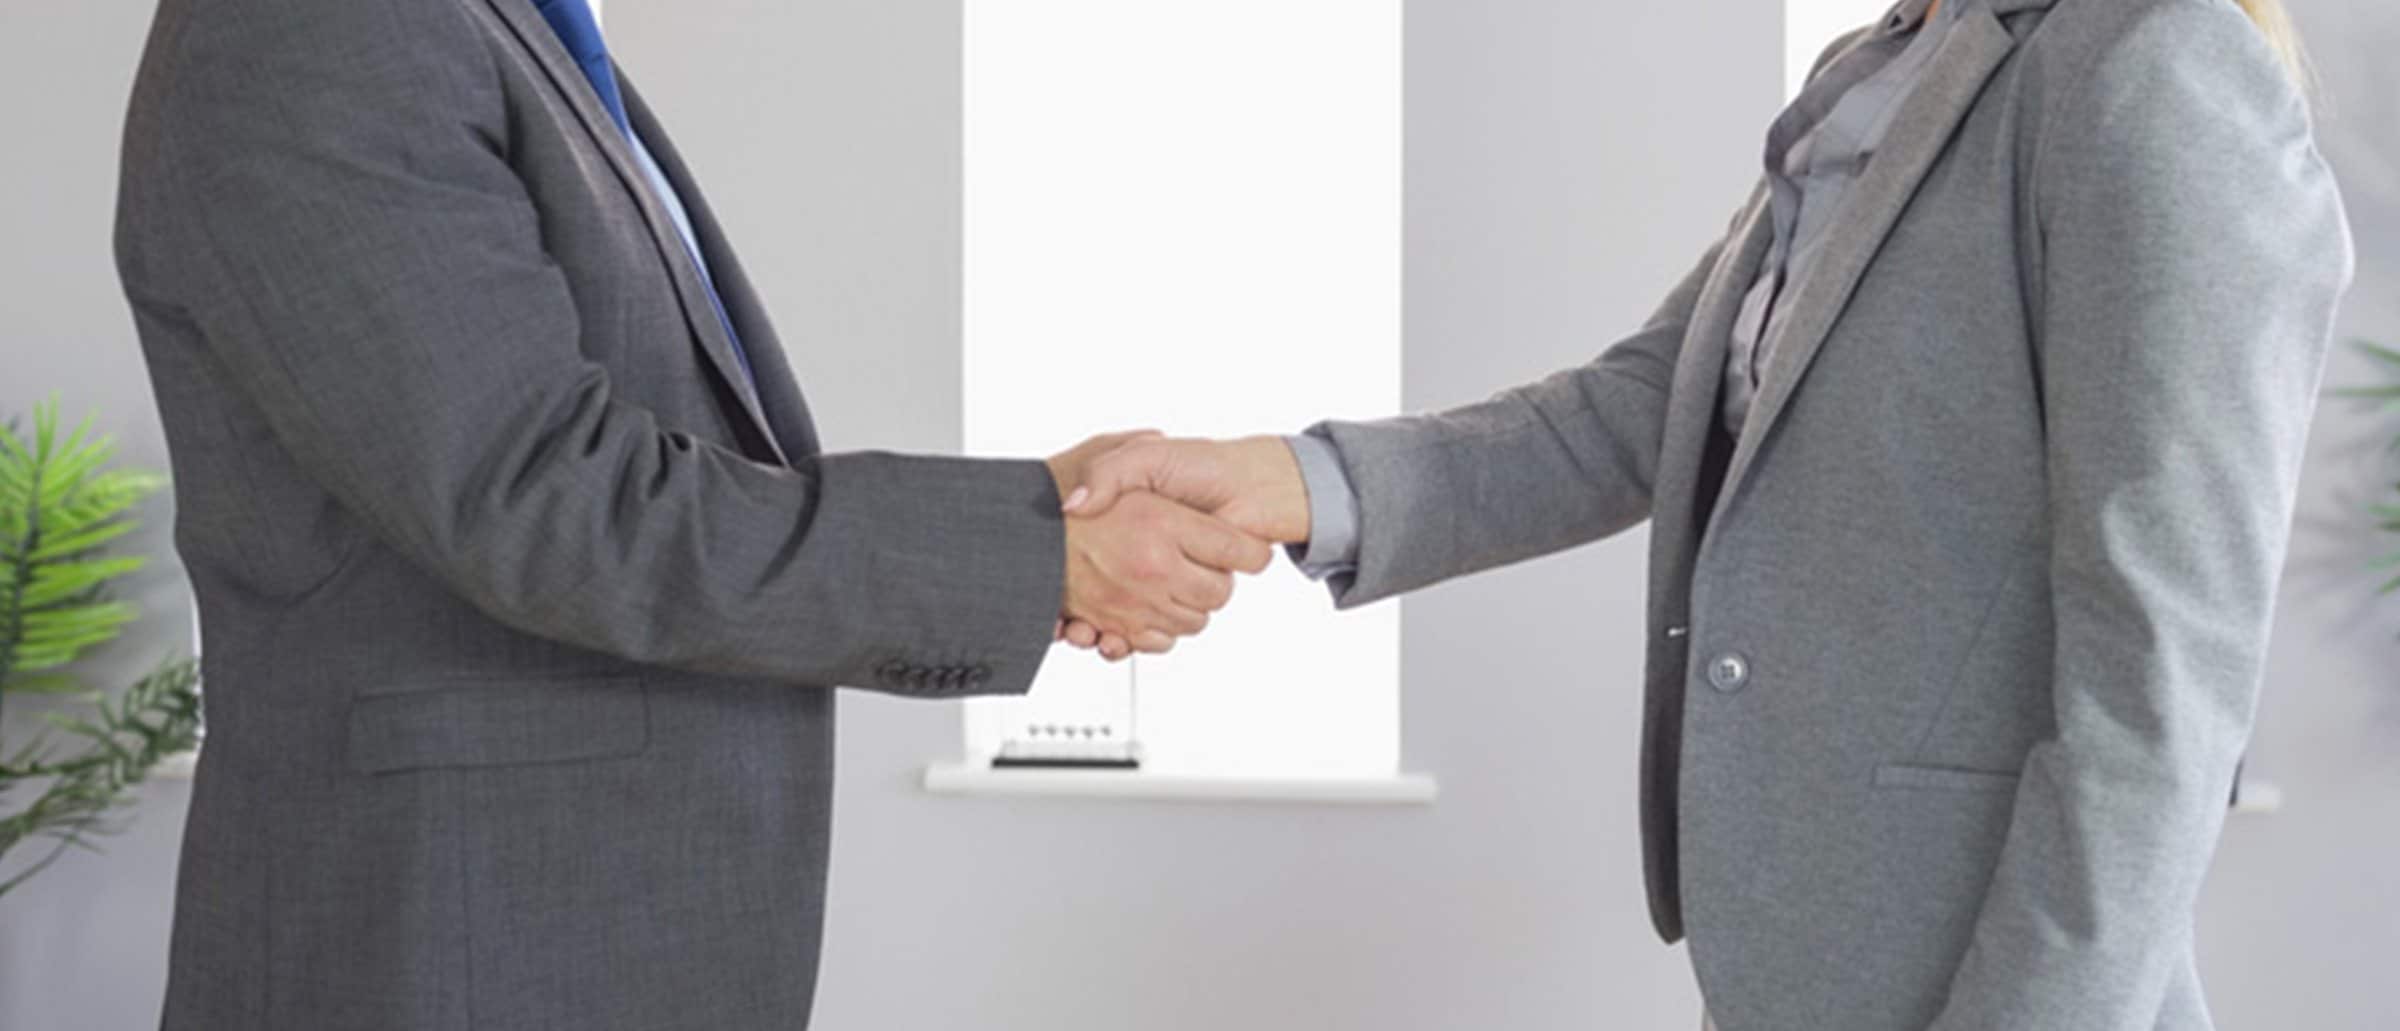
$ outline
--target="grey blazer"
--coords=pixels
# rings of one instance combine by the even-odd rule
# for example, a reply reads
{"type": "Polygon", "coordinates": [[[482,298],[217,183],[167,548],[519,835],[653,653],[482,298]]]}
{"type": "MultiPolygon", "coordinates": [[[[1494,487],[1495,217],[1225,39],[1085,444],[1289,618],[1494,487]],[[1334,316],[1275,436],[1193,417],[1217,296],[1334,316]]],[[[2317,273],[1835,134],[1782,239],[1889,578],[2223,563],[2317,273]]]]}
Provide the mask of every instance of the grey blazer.
{"type": "Polygon", "coordinates": [[[679,238],[596,96],[527,0],[164,0],[136,83],[124,145],[118,253],[177,473],[177,535],[204,621],[210,730],[185,837],[164,1025],[174,1031],[733,1029],[806,1026],[817,957],[826,858],[834,684],[933,698],[1024,690],[1049,647],[1064,567],[1055,488],[1041,463],[822,454],[774,330],[688,172],[637,95],[632,117],[688,203],[732,321],[757,369],[753,393],[679,238]]]}
{"type": "Polygon", "coordinates": [[[1791,286],[1789,323],[1742,436],[1728,440],[1717,414],[1729,329],[1770,237],[1755,198],[1643,329],[1585,366],[1443,415],[1327,426],[1362,502],[1360,567],[1336,594],[1348,606],[1653,523],[1642,792],[1649,893],[1660,934],[1688,938],[1702,989],[1723,1031],[2135,1031],[2210,1027],[2193,962],[2192,913],[2251,720],[2307,428],[2351,255],[2341,207],[2298,91],[2231,0],[1948,0],[1971,8],[1867,169],[1811,277],[1791,286]]]}

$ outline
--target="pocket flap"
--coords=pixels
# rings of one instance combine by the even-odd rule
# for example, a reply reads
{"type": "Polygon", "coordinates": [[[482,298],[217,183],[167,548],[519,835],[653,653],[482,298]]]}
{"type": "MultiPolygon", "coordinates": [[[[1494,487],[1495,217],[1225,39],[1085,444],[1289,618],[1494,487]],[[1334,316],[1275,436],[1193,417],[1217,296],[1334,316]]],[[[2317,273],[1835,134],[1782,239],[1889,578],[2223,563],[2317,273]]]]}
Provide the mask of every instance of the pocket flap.
{"type": "Polygon", "coordinates": [[[1873,783],[1878,788],[1918,789],[1967,791],[2014,792],[2019,782],[2019,774],[2011,771],[1993,771],[1948,767],[1887,763],[1876,767],[1873,783]]]}
{"type": "Polygon", "coordinates": [[[431,768],[505,766],[628,757],[646,750],[649,733],[646,693],[636,678],[464,681],[435,688],[360,695],[351,704],[347,759],[355,771],[372,774],[431,768]]]}

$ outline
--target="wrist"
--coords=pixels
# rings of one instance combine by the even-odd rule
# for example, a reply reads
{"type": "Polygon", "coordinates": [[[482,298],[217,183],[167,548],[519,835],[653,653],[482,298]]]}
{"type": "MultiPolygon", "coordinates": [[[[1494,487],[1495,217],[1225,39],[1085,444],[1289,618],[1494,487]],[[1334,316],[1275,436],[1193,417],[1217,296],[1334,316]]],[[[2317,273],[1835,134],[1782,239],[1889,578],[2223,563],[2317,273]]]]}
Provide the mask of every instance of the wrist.
{"type": "Polygon", "coordinates": [[[1233,445],[1238,451],[1248,472],[1249,487],[1245,495],[1252,500],[1254,508],[1249,514],[1255,530],[1276,543],[1304,544],[1310,537],[1312,519],[1305,479],[1298,459],[1288,441],[1282,436],[1266,435],[1236,440],[1233,445]]]}
{"type": "Polygon", "coordinates": [[[1058,500],[1062,501],[1078,484],[1079,476],[1067,454],[1044,459],[1045,466],[1051,477],[1058,500]]]}

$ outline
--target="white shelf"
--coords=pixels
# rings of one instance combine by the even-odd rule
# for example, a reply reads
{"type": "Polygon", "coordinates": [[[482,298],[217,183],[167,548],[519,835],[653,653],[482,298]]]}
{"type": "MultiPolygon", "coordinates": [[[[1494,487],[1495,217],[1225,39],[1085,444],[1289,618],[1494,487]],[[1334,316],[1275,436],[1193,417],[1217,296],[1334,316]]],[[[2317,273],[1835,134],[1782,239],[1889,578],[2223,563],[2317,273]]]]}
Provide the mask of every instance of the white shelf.
{"type": "Polygon", "coordinates": [[[1061,769],[992,769],[979,763],[949,762],[929,765],[922,780],[926,792],[941,795],[983,797],[1044,797],[1127,800],[1401,806],[1431,805],[1438,797],[1438,786],[1430,775],[1405,774],[1377,777],[1267,777],[1177,774],[1142,771],[1061,769]]]}
{"type": "Polygon", "coordinates": [[[2263,815],[2275,813],[2283,807],[2284,794],[2281,788],[2272,782],[2246,776],[2242,780],[2232,812],[2238,815],[2263,815]]]}

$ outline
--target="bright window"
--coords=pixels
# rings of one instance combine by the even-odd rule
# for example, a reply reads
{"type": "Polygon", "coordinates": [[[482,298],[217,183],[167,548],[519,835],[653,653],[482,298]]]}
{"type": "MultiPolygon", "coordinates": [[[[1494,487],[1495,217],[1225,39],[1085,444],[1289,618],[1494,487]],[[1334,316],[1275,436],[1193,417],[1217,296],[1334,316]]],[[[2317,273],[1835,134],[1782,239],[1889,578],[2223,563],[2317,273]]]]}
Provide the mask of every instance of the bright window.
{"type": "MultiPolygon", "coordinates": [[[[968,450],[988,454],[1050,453],[1098,430],[1147,426],[1201,436],[1296,431],[1318,418],[1390,415],[1400,402],[1402,5],[1393,0],[967,0],[965,7],[964,415],[968,450]]],[[[1398,606],[1335,614],[1324,591],[1281,563],[1266,576],[1245,581],[1210,631],[1167,656],[1114,667],[1063,649],[1053,656],[1031,698],[975,702],[966,719],[970,763],[1048,728],[1119,734],[1136,720],[1148,770],[1197,775],[1371,777],[1393,774],[1399,761],[1398,606]]]]}
{"type": "Polygon", "coordinates": [[[1787,98],[1797,95],[1824,49],[1843,34],[1878,20],[1892,9],[1892,0],[1785,0],[1787,98]]]}

